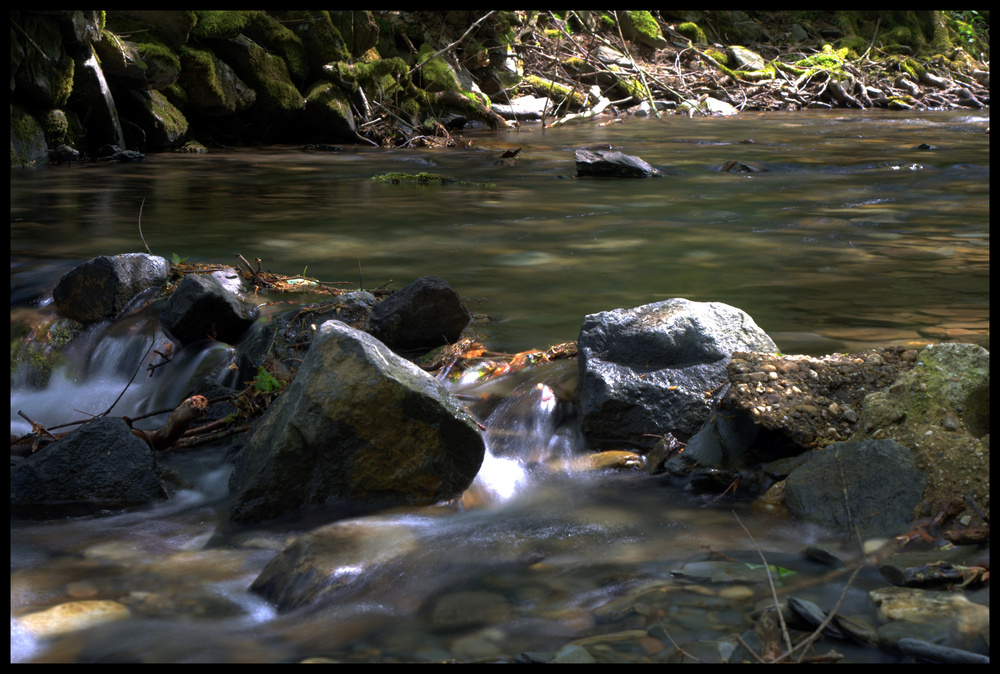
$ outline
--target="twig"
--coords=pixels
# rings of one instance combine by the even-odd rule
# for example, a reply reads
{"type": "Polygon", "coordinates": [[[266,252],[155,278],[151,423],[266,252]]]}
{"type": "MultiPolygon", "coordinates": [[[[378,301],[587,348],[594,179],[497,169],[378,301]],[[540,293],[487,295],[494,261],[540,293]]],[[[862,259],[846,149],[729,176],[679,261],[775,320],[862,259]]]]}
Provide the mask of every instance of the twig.
{"type": "Polygon", "coordinates": [[[146,249],[148,254],[152,255],[151,251],[143,236],[141,226],[141,218],[145,199],[144,197],[140,205],[140,210],[138,218],[138,227],[139,235],[146,249]]]}
{"type": "Polygon", "coordinates": [[[774,603],[778,616],[781,627],[783,637],[789,650],[793,649],[791,641],[784,618],[781,612],[780,606],[776,591],[767,561],[762,551],[746,527],[735,512],[731,511],[737,521],[748,537],[761,558],[768,581],[774,603]]]}
{"type": "Polygon", "coordinates": [[[137,375],[150,351],[151,351],[155,343],[155,338],[150,344],[136,368],[136,369],[129,381],[116,399],[106,411],[98,415],[95,418],[107,416],[120,400],[134,380],[137,375]]]}

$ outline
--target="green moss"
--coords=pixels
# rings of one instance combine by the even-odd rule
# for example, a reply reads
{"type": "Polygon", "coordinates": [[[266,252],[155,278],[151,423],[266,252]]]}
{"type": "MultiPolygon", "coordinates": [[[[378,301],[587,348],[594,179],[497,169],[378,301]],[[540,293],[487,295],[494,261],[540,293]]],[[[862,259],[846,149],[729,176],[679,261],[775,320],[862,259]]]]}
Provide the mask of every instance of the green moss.
{"type": "Polygon", "coordinates": [[[678,25],[676,30],[693,43],[697,45],[707,45],[708,41],[704,32],[696,23],[690,22],[685,22],[678,25]]]}
{"type": "Polygon", "coordinates": [[[460,84],[449,66],[439,56],[431,58],[435,51],[430,44],[425,43],[420,46],[417,61],[421,64],[420,73],[424,89],[428,91],[443,91],[460,90],[460,84]]]}
{"type": "Polygon", "coordinates": [[[628,11],[628,14],[637,32],[651,39],[663,39],[662,33],[656,20],[649,11],[641,10],[643,11],[628,11]]]}
{"type": "Polygon", "coordinates": [[[554,99],[558,104],[569,98],[570,105],[576,108],[582,108],[586,103],[585,93],[557,83],[534,75],[527,75],[523,81],[537,92],[554,99]]]}
{"type": "Polygon", "coordinates": [[[218,11],[196,11],[197,22],[191,32],[192,36],[202,38],[231,38],[236,37],[258,12],[251,11],[216,10],[218,11]]]}
{"type": "Polygon", "coordinates": [[[494,188],[496,184],[490,183],[477,183],[450,178],[441,175],[423,172],[416,174],[412,174],[397,172],[373,176],[371,181],[383,184],[410,184],[429,185],[434,184],[438,185],[449,184],[483,188],[494,188]]]}
{"type": "Polygon", "coordinates": [[[298,81],[304,80],[309,74],[309,63],[303,43],[294,32],[264,12],[257,12],[252,15],[242,31],[245,35],[263,47],[282,57],[287,65],[289,74],[298,81]]]}

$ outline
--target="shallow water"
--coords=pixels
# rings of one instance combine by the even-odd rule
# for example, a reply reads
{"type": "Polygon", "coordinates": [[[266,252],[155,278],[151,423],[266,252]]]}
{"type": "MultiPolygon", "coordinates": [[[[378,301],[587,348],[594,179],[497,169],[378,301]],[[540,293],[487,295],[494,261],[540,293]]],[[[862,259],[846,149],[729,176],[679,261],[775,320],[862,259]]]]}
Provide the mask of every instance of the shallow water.
{"type": "MultiPolygon", "coordinates": [[[[93,255],[143,250],[135,222],[143,200],[142,234],[155,253],[211,262],[260,257],[272,271],[357,284],[360,260],[365,287],[404,284],[425,273],[445,277],[474,310],[497,318],[480,326],[491,349],[516,351],[575,339],[584,314],[676,297],[727,302],[746,310],[785,350],[818,353],[900,343],[925,343],[940,335],[989,337],[989,146],[985,113],[806,113],[714,119],[628,120],[620,126],[465,135],[479,145],[498,148],[386,152],[347,147],[340,154],[308,154],[289,147],[237,150],[201,156],[156,155],[140,165],[55,168],[11,173],[12,308],[45,296],[61,273],[93,255]],[[605,142],[667,170],[668,177],[638,181],[575,180],[572,147],[605,142]],[[381,186],[369,176],[394,170],[427,171],[496,184],[496,188],[381,186]],[[722,174],[711,169],[733,158],[765,166],[768,173],[722,174]],[[515,166],[495,167],[494,158],[505,147],[523,147],[515,166]],[[914,150],[923,141],[939,149],[914,150]]],[[[656,478],[626,473],[572,474],[537,465],[580,450],[580,439],[537,388],[571,379],[572,363],[559,363],[493,384],[510,397],[487,420],[491,456],[479,478],[486,503],[461,513],[437,508],[362,517],[360,527],[397,527],[412,544],[399,559],[351,570],[352,581],[333,599],[283,615],[246,590],[265,564],[296,535],[324,522],[315,519],[240,530],[226,523],[228,466],[219,450],[203,450],[163,460],[177,478],[170,502],[135,512],[43,523],[11,520],[12,661],[295,661],[313,657],[353,661],[469,660],[550,651],[585,636],[648,630],[608,646],[608,659],[651,660],[671,654],[670,638],[704,659],[719,659],[716,640],[743,632],[752,606],[770,597],[760,578],[730,583],[692,582],[672,573],[711,549],[747,563],[758,559],[737,515],[773,563],[798,571],[778,588],[829,607],[842,591],[844,575],[818,583],[830,571],[797,556],[807,543],[823,543],[854,560],[854,547],[841,536],[741,504],[692,496],[656,478]],[[31,637],[17,618],[70,600],[111,599],[129,606],[129,619],[50,639],[31,637]]],[[[11,425],[23,424],[18,408],[50,426],[58,416],[106,408],[134,371],[148,344],[161,340],[154,323],[140,321],[96,330],[79,368],[42,393],[12,386],[11,425]]],[[[147,382],[132,388],[115,413],[169,406],[178,392],[147,382]]],[[[884,583],[866,570],[848,593],[842,612],[874,618],[867,591],[884,583]]],[[[185,380],[201,367],[223,367],[228,351],[188,359],[185,380]]],[[[893,660],[877,650],[845,647],[850,662],[893,660]]]]}

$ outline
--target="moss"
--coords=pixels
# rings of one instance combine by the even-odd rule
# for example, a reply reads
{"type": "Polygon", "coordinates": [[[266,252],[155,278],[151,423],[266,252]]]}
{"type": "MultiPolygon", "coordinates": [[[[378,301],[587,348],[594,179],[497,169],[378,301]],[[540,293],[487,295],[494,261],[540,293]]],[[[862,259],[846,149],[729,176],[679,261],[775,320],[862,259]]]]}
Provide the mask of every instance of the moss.
{"type": "Polygon", "coordinates": [[[290,75],[300,81],[304,80],[309,74],[309,63],[303,43],[294,32],[264,12],[257,12],[252,15],[246,24],[242,32],[256,43],[282,57],[286,64],[290,75]]]}
{"type": "Polygon", "coordinates": [[[245,26],[251,21],[258,12],[251,11],[216,10],[218,11],[196,11],[197,22],[190,32],[192,36],[200,38],[233,38],[240,34],[245,26]]]}
{"type": "Polygon", "coordinates": [[[525,77],[523,81],[537,92],[554,99],[559,102],[569,99],[571,105],[576,108],[582,108],[586,103],[586,98],[584,93],[580,91],[534,75],[530,75],[525,77]]]}
{"type": "Polygon", "coordinates": [[[699,45],[707,45],[708,41],[704,32],[696,23],[690,22],[685,22],[678,25],[676,29],[682,35],[687,38],[693,43],[699,45]]]}
{"type": "Polygon", "coordinates": [[[649,11],[641,10],[643,11],[628,11],[628,15],[632,22],[637,32],[651,39],[663,39],[662,33],[656,20],[649,11]]]}
{"type": "Polygon", "coordinates": [[[441,175],[423,172],[416,174],[412,174],[397,172],[373,176],[371,180],[378,183],[385,184],[412,184],[427,185],[434,184],[438,185],[449,184],[453,184],[465,186],[485,188],[494,188],[496,184],[490,183],[477,183],[450,178],[441,175]]]}
{"type": "Polygon", "coordinates": [[[449,66],[439,56],[431,58],[435,51],[429,44],[425,43],[420,46],[417,60],[421,67],[419,71],[423,82],[423,88],[428,91],[447,91],[460,89],[459,82],[449,66]]]}

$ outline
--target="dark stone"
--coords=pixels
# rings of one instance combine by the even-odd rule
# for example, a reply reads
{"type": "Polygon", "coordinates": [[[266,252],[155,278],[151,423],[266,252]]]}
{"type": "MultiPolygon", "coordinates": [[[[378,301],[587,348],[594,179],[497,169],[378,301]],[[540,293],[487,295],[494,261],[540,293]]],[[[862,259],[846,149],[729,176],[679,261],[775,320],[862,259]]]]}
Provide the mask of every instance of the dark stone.
{"type": "Polygon", "coordinates": [[[583,177],[645,178],[660,175],[659,171],[638,157],[610,150],[578,148],[575,152],[577,175],[583,177]]]}
{"type": "Polygon", "coordinates": [[[442,279],[430,275],[418,279],[386,298],[374,308],[365,325],[365,331],[397,352],[424,350],[456,342],[471,319],[458,294],[442,279]]]}
{"type": "Polygon", "coordinates": [[[268,409],[238,458],[230,482],[232,520],[251,521],[267,519],[308,508],[348,501],[372,504],[373,508],[389,505],[433,503],[457,497],[471,484],[483,460],[485,447],[477,425],[466,408],[432,376],[392,352],[375,339],[336,320],[321,324],[293,382],[268,409]]]}
{"type": "Polygon", "coordinates": [[[146,443],[134,435],[122,418],[104,417],[90,422],[21,461],[11,469],[11,506],[16,513],[34,517],[60,516],[95,512],[110,508],[120,508],[163,500],[169,496],[156,470],[152,451],[146,443]]]}
{"type": "Polygon", "coordinates": [[[709,420],[714,400],[707,393],[717,389],[727,380],[726,366],[735,350],[777,351],[775,344],[744,311],[721,303],[698,303],[680,297],[632,309],[620,309],[586,316],[578,341],[580,377],[576,394],[582,430],[591,438],[624,440],[640,444],[650,444],[647,434],[660,435],[671,433],[683,440],[691,437],[709,420]]]}
{"type": "Polygon", "coordinates": [[[86,324],[115,317],[125,309],[136,294],[149,288],[160,287],[166,283],[170,265],[166,259],[141,253],[132,253],[113,256],[100,256],[83,263],[63,276],[53,291],[53,298],[60,315],[86,324]]]}
{"type": "Polygon", "coordinates": [[[871,440],[860,442],[839,442],[815,452],[812,459],[792,472],[786,480],[785,501],[790,511],[797,517],[848,532],[857,526],[863,536],[893,535],[906,529],[916,505],[920,502],[927,479],[918,469],[909,449],[891,440],[871,440]]]}
{"type": "Polygon", "coordinates": [[[168,301],[167,307],[159,316],[161,327],[171,340],[182,347],[200,340],[210,338],[230,344],[236,344],[258,317],[257,309],[242,302],[238,296],[224,288],[216,279],[196,274],[189,274],[179,283],[168,301]]]}

